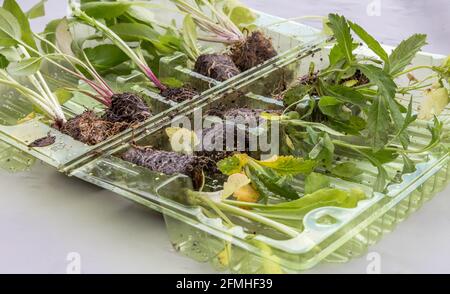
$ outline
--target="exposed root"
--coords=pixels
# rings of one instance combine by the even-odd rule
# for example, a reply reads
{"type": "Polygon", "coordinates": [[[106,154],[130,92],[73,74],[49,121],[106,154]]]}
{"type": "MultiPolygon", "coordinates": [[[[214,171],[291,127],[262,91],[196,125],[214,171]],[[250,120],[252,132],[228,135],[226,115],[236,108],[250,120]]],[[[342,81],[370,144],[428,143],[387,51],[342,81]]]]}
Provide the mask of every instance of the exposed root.
{"type": "Polygon", "coordinates": [[[116,94],[112,96],[112,102],[111,106],[107,109],[103,117],[106,120],[114,123],[119,122],[123,122],[131,124],[144,121],[151,116],[151,112],[149,108],[146,104],[140,97],[135,94],[131,93],[124,93],[120,94],[116,94]]]}
{"type": "Polygon", "coordinates": [[[210,160],[210,159],[204,157],[187,155],[166,151],[156,150],[150,147],[132,147],[122,155],[122,159],[142,167],[148,168],[153,171],[163,173],[167,175],[182,174],[186,175],[192,178],[194,184],[194,188],[199,189],[203,181],[203,170],[210,160]]]}
{"type": "Polygon", "coordinates": [[[199,56],[195,64],[195,72],[219,81],[224,81],[229,79],[241,73],[241,72],[236,66],[230,56],[225,54],[206,54],[199,56]]]}
{"type": "Polygon", "coordinates": [[[179,88],[168,88],[165,90],[161,92],[161,95],[166,98],[170,100],[178,103],[189,100],[198,95],[198,93],[196,90],[189,87],[181,87],[179,88]]]}
{"type": "Polygon", "coordinates": [[[268,38],[260,31],[254,31],[244,42],[234,45],[230,48],[231,52],[231,57],[236,66],[243,72],[260,64],[276,56],[277,52],[273,46],[272,41],[268,38]]]}
{"type": "Polygon", "coordinates": [[[95,145],[106,140],[110,137],[119,133],[127,128],[130,124],[123,122],[116,122],[116,123],[104,120],[100,118],[92,111],[85,111],[85,112],[69,120],[60,127],[55,125],[53,126],[63,133],[70,136],[74,139],[89,145],[95,145]]]}

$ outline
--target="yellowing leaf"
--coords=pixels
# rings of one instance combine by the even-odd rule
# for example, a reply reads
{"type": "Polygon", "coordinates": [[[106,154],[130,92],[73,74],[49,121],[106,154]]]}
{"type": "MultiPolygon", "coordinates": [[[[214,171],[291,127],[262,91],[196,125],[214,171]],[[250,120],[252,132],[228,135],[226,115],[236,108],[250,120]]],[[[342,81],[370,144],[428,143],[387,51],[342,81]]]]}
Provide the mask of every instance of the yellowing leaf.
{"type": "Polygon", "coordinates": [[[269,161],[257,161],[261,165],[270,168],[282,175],[291,175],[304,174],[308,174],[312,172],[316,165],[315,161],[309,160],[305,160],[302,158],[291,156],[279,156],[271,158],[269,161]]]}
{"type": "Polygon", "coordinates": [[[222,266],[229,266],[231,257],[231,243],[227,243],[223,251],[220,252],[217,257],[219,262],[222,266]]]}
{"type": "Polygon", "coordinates": [[[173,151],[182,153],[191,154],[193,153],[194,149],[200,142],[195,132],[189,130],[185,128],[174,127],[170,127],[165,130],[167,135],[169,138],[171,146],[173,151]]]}
{"type": "Polygon", "coordinates": [[[238,173],[230,176],[229,177],[227,181],[224,185],[224,188],[222,192],[222,199],[226,199],[232,195],[237,191],[243,187],[249,184],[250,184],[250,179],[244,174],[238,173]]]}
{"type": "Polygon", "coordinates": [[[235,198],[236,196],[237,201],[253,203],[256,203],[260,197],[260,196],[259,192],[252,187],[252,185],[248,184],[235,191],[234,194],[235,198]]]}
{"type": "Polygon", "coordinates": [[[36,117],[36,113],[34,112],[29,113],[28,115],[21,119],[16,122],[19,124],[21,124],[29,121],[35,118],[36,117]]]}
{"type": "Polygon", "coordinates": [[[431,119],[435,115],[439,115],[445,108],[449,102],[449,93],[447,89],[443,87],[439,87],[441,88],[427,90],[425,98],[420,107],[418,118],[420,119],[427,120],[431,119]]]}
{"type": "Polygon", "coordinates": [[[243,168],[248,162],[249,158],[246,154],[235,154],[234,156],[226,158],[220,161],[217,165],[220,171],[224,174],[229,176],[237,173],[241,173],[243,168]]]}

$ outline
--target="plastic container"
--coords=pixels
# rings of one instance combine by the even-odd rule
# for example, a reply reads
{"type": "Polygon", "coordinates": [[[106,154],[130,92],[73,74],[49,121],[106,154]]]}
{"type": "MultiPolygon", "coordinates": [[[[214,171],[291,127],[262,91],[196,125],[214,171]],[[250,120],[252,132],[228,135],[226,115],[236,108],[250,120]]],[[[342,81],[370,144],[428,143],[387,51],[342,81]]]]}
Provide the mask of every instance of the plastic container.
{"type": "MultiPolygon", "coordinates": [[[[254,24],[268,37],[272,39],[273,44],[278,53],[277,56],[254,68],[240,74],[231,80],[237,80],[244,76],[248,75],[273,62],[278,59],[287,57],[295,53],[300,48],[308,44],[321,44],[327,37],[318,30],[293,21],[287,21],[278,17],[255,11],[258,16],[254,24]]],[[[182,53],[177,53],[173,55],[165,57],[160,60],[160,77],[174,77],[200,90],[204,90],[209,88],[213,85],[218,85],[222,83],[193,71],[194,63],[188,59],[186,55],[182,53]]],[[[257,83],[253,85],[253,91],[258,94],[269,95],[274,91],[284,88],[286,84],[290,83],[295,75],[296,65],[286,66],[273,71],[270,75],[270,82],[262,84],[257,83]]],[[[209,43],[204,44],[209,47],[204,53],[223,52],[226,48],[221,45],[210,48],[215,45],[209,43]]]]}
{"type": "MultiPolygon", "coordinates": [[[[27,147],[28,143],[53,131],[46,125],[34,120],[16,126],[17,120],[29,113],[30,107],[22,98],[17,99],[14,93],[5,93],[1,98],[6,107],[0,109],[1,124],[0,129],[0,140],[19,150],[31,160],[38,158],[68,174],[110,190],[126,198],[161,212],[164,216],[171,243],[183,254],[201,262],[208,262],[218,270],[240,273],[284,273],[299,272],[323,262],[343,262],[362,254],[385,234],[392,231],[398,223],[406,218],[445,187],[450,178],[449,142],[426,153],[415,156],[416,172],[398,177],[398,182],[389,186],[386,193],[373,193],[372,186],[378,171],[368,163],[358,158],[349,158],[365,171],[360,179],[353,181],[329,178],[334,186],[343,188],[358,187],[367,193],[368,199],[359,202],[357,208],[347,209],[332,207],[323,207],[312,211],[305,216],[296,237],[290,237],[251,222],[239,222],[237,227],[226,227],[220,219],[208,216],[200,207],[189,204],[184,196],[184,189],[192,186],[191,179],[182,175],[169,176],[138,167],[119,158],[120,154],[126,150],[132,140],[141,145],[151,144],[162,149],[169,149],[169,141],[163,130],[170,125],[172,117],[178,114],[185,114],[190,118],[197,109],[207,110],[219,105],[229,108],[243,106],[256,108],[279,109],[282,105],[280,101],[262,96],[255,89],[255,85],[270,83],[272,74],[277,70],[294,66],[294,80],[306,72],[312,60],[325,66],[326,50],[310,44],[303,48],[295,48],[295,53],[279,57],[261,67],[207,90],[196,99],[174,106],[163,107],[160,113],[137,128],[123,133],[97,146],[88,147],[57,133],[57,144],[48,147],[36,149],[27,147]]],[[[427,144],[430,135],[426,129],[427,122],[417,122],[411,128],[413,148],[427,144]]],[[[440,64],[443,57],[420,53],[413,64],[440,64]]],[[[72,100],[66,104],[65,112],[71,114],[79,112],[85,102],[72,100]]],[[[393,175],[403,168],[400,160],[386,165],[388,172],[393,175]]],[[[294,186],[302,192],[303,178],[298,178],[294,186]]],[[[5,153],[0,152],[0,164],[5,163],[5,153]]],[[[440,118],[448,118],[450,110],[446,109],[440,118]]],[[[414,107],[418,106],[420,95],[416,95],[414,107]]],[[[21,161],[13,159],[14,165],[21,166],[21,161]]],[[[157,98],[154,105],[161,105],[157,98]]],[[[363,50],[360,54],[369,54],[363,50]]],[[[340,154],[343,159],[347,154],[340,154]]]]}

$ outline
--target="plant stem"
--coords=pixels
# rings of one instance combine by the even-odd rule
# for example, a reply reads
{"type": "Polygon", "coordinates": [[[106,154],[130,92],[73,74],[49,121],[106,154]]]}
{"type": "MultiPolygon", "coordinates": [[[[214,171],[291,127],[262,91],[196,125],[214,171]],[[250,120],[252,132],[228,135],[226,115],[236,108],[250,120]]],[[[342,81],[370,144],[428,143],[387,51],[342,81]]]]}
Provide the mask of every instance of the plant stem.
{"type": "Polygon", "coordinates": [[[393,76],[395,78],[396,78],[403,75],[416,70],[421,69],[429,69],[433,70],[433,67],[431,66],[421,65],[419,66],[413,67],[403,71],[393,76]]]}
{"type": "Polygon", "coordinates": [[[244,217],[248,219],[268,226],[293,238],[297,237],[300,234],[295,230],[287,226],[274,221],[270,219],[251,212],[231,205],[221,202],[215,202],[216,206],[222,210],[232,213],[238,216],[244,217]]]}

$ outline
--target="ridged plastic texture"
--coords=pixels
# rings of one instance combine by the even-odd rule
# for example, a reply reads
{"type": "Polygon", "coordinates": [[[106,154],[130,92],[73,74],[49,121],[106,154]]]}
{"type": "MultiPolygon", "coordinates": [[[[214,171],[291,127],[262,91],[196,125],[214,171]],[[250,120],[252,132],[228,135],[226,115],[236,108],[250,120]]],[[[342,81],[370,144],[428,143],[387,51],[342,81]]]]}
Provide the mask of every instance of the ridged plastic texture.
{"type": "MultiPolygon", "coordinates": [[[[122,196],[163,213],[171,242],[178,251],[200,262],[209,262],[217,270],[241,273],[285,273],[298,272],[312,267],[322,262],[343,262],[362,254],[386,233],[391,232],[398,223],[406,218],[445,187],[450,178],[448,142],[424,154],[419,154],[413,158],[417,168],[414,173],[404,175],[388,187],[387,193],[373,193],[372,187],[377,171],[369,163],[359,159],[351,158],[365,173],[359,180],[351,181],[329,178],[334,186],[340,188],[360,187],[369,197],[352,209],[325,207],[314,210],[305,216],[297,237],[291,238],[250,222],[242,222],[234,227],[225,226],[220,219],[208,217],[200,207],[190,205],[185,201],[183,189],[192,186],[191,180],[183,175],[169,176],[153,172],[121,160],[118,155],[129,147],[131,140],[143,145],[151,145],[163,149],[169,149],[169,143],[164,131],[175,114],[184,114],[191,116],[196,109],[206,110],[219,105],[226,108],[246,106],[256,108],[277,109],[282,107],[281,102],[269,97],[270,91],[255,91],[255,85],[270,83],[274,73],[285,68],[292,68],[293,80],[307,72],[310,62],[314,61],[319,68],[326,66],[327,49],[307,43],[302,47],[298,47],[262,66],[230,81],[216,85],[195,99],[178,105],[163,106],[165,103],[149,94],[152,106],[159,109],[158,114],[135,129],[127,131],[98,146],[88,147],[54,131],[47,125],[35,119],[21,124],[16,123],[31,111],[29,104],[14,93],[5,91],[2,97],[0,139],[6,147],[0,151],[19,150],[18,154],[43,160],[62,171],[117,193],[122,196]],[[28,142],[46,134],[49,130],[57,136],[57,144],[44,148],[27,148],[28,142]]],[[[426,145],[430,136],[425,127],[431,122],[418,121],[410,129],[412,135],[411,146],[417,148],[426,145]]],[[[86,102],[83,97],[77,97],[66,103],[65,111],[69,116],[81,112],[86,102]]],[[[413,65],[439,65],[443,57],[427,54],[419,54],[413,65]]],[[[403,168],[400,160],[387,165],[388,172],[393,175],[403,168]]],[[[421,93],[416,93],[413,104],[417,108],[420,102],[421,93]]],[[[298,177],[295,187],[302,192],[303,180],[298,177]]],[[[439,118],[448,119],[450,112],[447,108],[439,118]]],[[[5,153],[0,152],[0,164],[4,164],[5,153]]],[[[426,70],[418,73],[418,77],[427,76],[426,70]]],[[[340,160],[346,158],[347,154],[339,154],[340,160]]],[[[21,160],[9,155],[19,165],[21,160]]],[[[371,54],[362,50],[360,54],[371,54]]],[[[297,26],[301,32],[303,26],[297,26]]]]}

